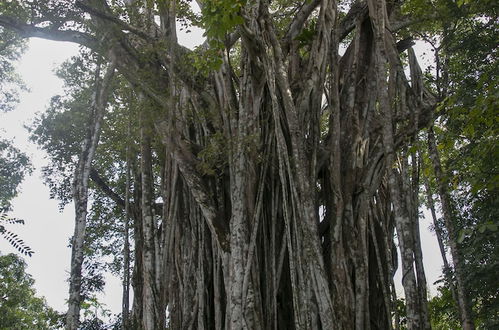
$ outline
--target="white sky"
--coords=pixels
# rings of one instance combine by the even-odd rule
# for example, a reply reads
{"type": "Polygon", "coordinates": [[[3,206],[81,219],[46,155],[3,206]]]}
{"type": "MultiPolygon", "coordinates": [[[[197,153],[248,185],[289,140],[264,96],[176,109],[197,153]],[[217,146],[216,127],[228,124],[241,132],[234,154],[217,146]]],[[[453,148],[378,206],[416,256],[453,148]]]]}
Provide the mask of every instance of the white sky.
{"type": "MultiPolygon", "coordinates": [[[[77,51],[77,46],[73,44],[36,39],[29,39],[29,49],[18,64],[18,70],[31,91],[22,94],[21,102],[14,111],[7,113],[0,113],[0,136],[14,139],[15,145],[29,155],[35,168],[34,173],[23,182],[21,194],[13,201],[14,210],[11,216],[26,220],[26,225],[9,226],[36,252],[31,258],[25,258],[28,264],[28,271],[36,280],[35,287],[39,295],[46,298],[50,306],[62,312],[66,310],[65,302],[68,294],[68,278],[71,254],[68,243],[74,227],[73,204],[68,205],[63,212],[59,212],[57,201],[49,199],[49,190],[42,182],[40,170],[46,162],[46,154],[28,141],[28,133],[22,126],[31,123],[37,112],[45,111],[51,97],[62,92],[62,82],[53,73],[55,68],[77,51]]],[[[427,213],[427,218],[420,223],[425,267],[428,283],[430,287],[440,276],[442,263],[435,236],[427,230],[430,223],[427,213]]],[[[118,279],[109,276],[105,290],[105,295],[100,296],[101,301],[114,313],[121,312],[121,285],[118,279]]],[[[191,48],[202,41],[202,31],[190,29],[194,31],[187,36],[181,32],[178,37],[184,45],[191,48]]],[[[0,238],[0,252],[4,254],[12,252],[17,253],[6,240],[0,238]]],[[[398,295],[402,294],[399,271],[395,279],[398,286],[398,295]]],[[[417,53],[421,53],[425,50],[418,46],[417,53]]],[[[431,289],[433,295],[435,290],[431,289]]]]}
{"type": "MultiPolygon", "coordinates": [[[[28,264],[28,273],[32,274],[36,281],[35,286],[39,294],[45,296],[50,306],[61,311],[65,310],[64,303],[68,290],[67,277],[67,269],[69,269],[70,253],[68,246],[68,240],[73,229],[73,213],[72,206],[68,206],[63,213],[59,213],[57,201],[49,199],[49,192],[48,187],[44,186],[41,177],[41,167],[46,163],[44,154],[28,141],[28,132],[23,128],[23,124],[29,124],[37,112],[44,110],[51,96],[62,91],[62,81],[53,75],[53,69],[70,55],[76,53],[76,45],[57,43],[33,38],[29,43],[30,48],[18,64],[18,70],[32,92],[22,94],[20,103],[15,110],[5,114],[0,112],[0,127],[6,131],[1,133],[3,137],[13,138],[15,146],[27,153],[35,167],[34,173],[23,182],[21,194],[12,202],[14,211],[11,215],[26,221],[25,225],[10,226],[36,253],[30,258],[25,258],[28,264]]],[[[16,252],[4,239],[0,239],[0,249],[2,253],[16,252]]]]}

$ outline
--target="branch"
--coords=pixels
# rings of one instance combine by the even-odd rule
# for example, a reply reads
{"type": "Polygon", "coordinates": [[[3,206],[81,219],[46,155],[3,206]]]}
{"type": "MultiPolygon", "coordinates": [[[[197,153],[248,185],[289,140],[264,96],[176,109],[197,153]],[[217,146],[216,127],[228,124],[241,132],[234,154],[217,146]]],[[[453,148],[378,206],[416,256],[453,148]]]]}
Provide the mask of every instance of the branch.
{"type": "MultiPolygon", "coordinates": [[[[90,177],[99,189],[119,206],[125,209],[125,200],[120,197],[117,193],[112,190],[104,179],[100,177],[96,169],[92,167],[90,173],[90,177]]],[[[163,207],[163,203],[154,203],[153,207],[156,213],[161,215],[163,207]]],[[[130,203],[131,209],[134,210],[136,209],[136,203],[130,203]]],[[[134,217],[137,212],[134,211],[134,217]]]]}
{"type": "Polygon", "coordinates": [[[75,5],[85,11],[93,15],[98,17],[109,21],[117,25],[122,29],[130,32],[148,41],[154,40],[152,37],[143,31],[124,22],[118,18],[108,13],[103,12],[80,1],[76,1],[75,5]]]}
{"type": "MultiPolygon", "coordinates": [[[[367,5],[363,2],[356,1],[352,6],[346,16],[343,18],[339,24],[339,33],[338,33],[340,43],[355,27],[355,23],[359,17],[363,17],[367,16],[368,10],[367,5]]],[[[295,38],[300,34],[307,19],[320,2],[319,0],[315,0],[303,5],[300,9],[295,18],[290,25],[287,33],[285,37],[285,42],[288,43],[295,38]]]]}
{"type": "MultiPolygon", "coordinates": [[[[355,27],[356,20],[360,17],[367,17],[368,12],[368,8],[366,3],[357,1],[352,6],[347,14],[340,23],[339,27],[339,31],[340,41],[344,39],[355,27]]],[[[421,23],[425,21],[433,20],[439,17],[438,13],[435,13],[427,17],[421,17],[403,16],[394,18],[390,23],[390,30],[394,32],[398,31],[404,28],[414,24],[421,23]]]]}
{"type": "Polygon", "coordinates": [[[56,41],[73,42],[87,47],[93,49],[97,49],[98,43],[96,39],[89,34],[83,32],[70,30],[57,30],[49,28],[41,28],[14,20],[11,16],[0,15],[0,25],[16,32],[23,38],[36,37],[56,41]]]}
{"type": "MultiPolygon", "coordinates": [[[[117,43],[113,38],[106,33],[99,39],[87,33],[71,30],[59,30],[51,28],[42,28],[20,22],[9,16],[0,15],[0,25],[19,34],[22,38],[37,37],[57,41],[72,42],[85,46],[102,55],[107,56],[106,54],[102,54],[102,48],[108,49],[113,47],[113,51],[117,57],[117,63],[119,70],[129,81],[143,89],[145,93],[161,105],[167,104],[164,97],[160,92],[155,91],[155,83],[152,84],[144,83],[140,77],[144,76],[137,73],[144,63],[139,63],[137,57],[130,53],[130,47],[124,44],[123,39],[126,38],[126,34],[115,39],[123,41],[117,43]]],[[[170,58],[165,52],[161,53],[158,52],[158,57],[164,66],[173,70],[177,76],[193,90],[197,92],[203,99],[209,103],[211,102],[205,92],[207,83],[197,81],[200,77],[193,77],[185,67],[181,61],[170,58]]],[[[178,44],[171,44],[170,47],[174,47],[174,53],[176,57],[183,55],[191,51],[186,48],[178,44]]],[[[119,19],[102,13],[95,16],[108,23],[111,21],[115,24],[126,25],[126,23],[118,23],[119,19]]],[[[134,31],[145,37],[147,42],[151,42],[155,38],[145,35],[139,31],[134,31]]],[[[111,25],[106,24],[106,31],[111,30],[111,25]]],[[[127,25],[127,29],[132,28],[127,25]]]]}
{"type": "Polygon", "coordinates": [[[289,26],[288,31],[285,37],[286,43],[288,43],[298,36],[300,34],[307,19],[313,11],[319,4],[321,0],[313,0],[311,1],[306,1],[299,10],[295,17],[289,26]]]}
{"type": "Polygon", "coordinates": [[[125,201],[116,193],[112,190],[106,182],[102,179],[98,173],[95,168],[92,167],[90,173],[90,177],[92,180],[100,189],[103,192],[111,199],[116,202],[116,204],[123,208],[125,207],[125,201]]]}
{"type": "Polygon", "coordinates": [[[409,38],[406,38],[397,42],[396,47],[397,51],[400,53],[401,53],[415,45],[415,43],[412,37],[407,37],[409,38]]]}
{"type": "Polygon", "coordinates": [[[367,17],[368,12],[367,3],[363,2],[356,1],[352,6],[347,14],[341,21],[339,25],[339,40],[340,42],[355,28],[356,22],[359,18],[367,17]]]}

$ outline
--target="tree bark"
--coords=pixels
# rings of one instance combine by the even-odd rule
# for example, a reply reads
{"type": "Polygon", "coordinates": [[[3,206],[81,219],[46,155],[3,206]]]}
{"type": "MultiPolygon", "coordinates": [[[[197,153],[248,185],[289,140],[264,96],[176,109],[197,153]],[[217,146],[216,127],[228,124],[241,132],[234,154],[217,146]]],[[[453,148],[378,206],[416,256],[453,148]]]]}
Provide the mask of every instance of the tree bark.
{"type": "MultiPolygon", "coordinates": [[[[130,231],[129,227],[131,215],[130,204],[130,197],[131,185],[130,170],[131,157],[129,144],[126,149],[126,162],[125,169],[126,173],[125,184],[125,188],[124,233],[123,262],[123,276],[122,313],[122,329],[124,330],[128,328],[129,324],[130,282],[130,243],[129,239],[130,235],[130,231]]],[[[130,118],[128,122],[127,142],[130,143],[130,118]]]]}
{"type": "Polygon", "coordinates": [[[435,208],[435,202],[434,202],[430,186],[428,181],[426,178],[425,183],[426,197],[427,199],[428,207],[430,210],[436,235],[444,267],[444,274],[447,274],[450,270],[450,266],[447,258],[446,249],[444,243],[444,238],[441,225],[438,221],[435,208]]]}
{"type": "MultiPolygon", "coordinates": [[[[423,311],[424,307],[418,295],[419,290],[414,267],[416,247],[413,225],[409,216],[408,206],[403,197],[401,174],[394,168],[396,152],[395,145],[393,112],[387,80],[387,71],[386,67],[390,50],[386,47],[392,47],[391,40],[386,38],[385,27],[387,23],[386,16],[386,5],[385,1],[376,2],[372,0],[368,1],[370,17],[374,24],[376,77],[378,88],[378,98],[380,110],[384,117],[382,126],[383,132],[383,146],[385,153],[385,160],[388,184],[395,220],[402,261],[402,279],[407,305],[407,323],[408,329],[424,329],[425,325],[429,323],[423,311]]],[[[390,78],[389,83],[395,82],[396,70],[392,65],[389,71],[390,78]]],[[[392,100],[394,96],[392,91],[392,100]]]]}
{"type": "Polygon", "coordinates": [[[147,109],[142,109],[141,113],[140,144],[141,161],[140,163],[142,191],[141,205],[142,213],[142,224],[143,242],[142,258],[143,262],[142,271],[143,284],[142,301],[143,305],[142,326],[144,330],[159,330],[164,328],[165,320],[161,319],[159,290],[156,280],[156,272],[160,270],[156,268],[158,250],[155,241],[157,234],[156,216],[153,211],[154,197],[154,192],[152,168],[152,157],[150,132],[152,127],[147,109]]]}
{"type": "Polygon", "coordinates": [[[464,330],[472,330],[475,328],[470,305],[471,306],[466,284],[464,277],[462,265],[463,261],[459,249],[457,241],[458,233],[454,224],[454,218],[451,200],[448,190],[448,185],[443,173],[434,133],[432,126],[428,130],[428,145],[430,158],[432,162],[439,193],[445,225],[449,235],[448,242],[450,248],[456,281],[456,288],[459,308],[461,319],[461,324],[464,330]]]}
{"type": "Polygon", "coordinates": [[[87,213],[88,191],[88,184],[92,163],[99,140],[102,122],[104,116],[111,84],[115,69],[115,63],[111,62],[108,67],[104,77],[101,82],[100,71],[100,66],[96,72],[96,84],[91,109],[90,122],[76,169],[73,185],[73,196],[75,207],[75,229],[72,241],[72,251],[68,311],[66,317],[66,329],[71,330],[76,330],[79,326],[79,319],[81,299],[82,267],[84,255],[83,251],[84,245],[87,213]]]}
{"type": "MultiPolygon", "coordinates": [[[[391,328],[390,288],[394,271],[393,238],[396,226],[401,249],[410,328],[425,323],[422,270],[419,262],[414,205],[403,196],[401,172],[393,168],[397,154],[427,122],[432,100],[420,85],[411,86],[405,78],[393,34],[386,31],[389,22],[384,3],[356,1],[341,20],[336,0],[317,0],[288,3],[263,0],[237,2],[239,24],[222,37],[212,37],[194,53],[178,45],[175,34],[176,17],[173,2],[137,1],[123,8],[92,0],[78,3],[78,8],[93,16],[89,33],[67,30],[54,31],[0,17],[0,24],[26,34],[74,41],[96,50],[111,49],[118,55],[117,68],[130,85],[133,95],[139,98],[140,159],[133,173],[134,267],[132,279],[134,299],[130,321],[130,328],[163,329],[168,309],[169,328],[246,329],[341,329],[391,328]],[[339,43],[352,31],[353,39],[343,57],[338,54],[339,43]],[[285,21],[275,9],[282,5],[297,14],[285,21]],[[205,59],[222,61],[221,67],[203,67],[205,59]],[[115,9],[123,9],[130,20],[117,17],[115,9]],[[153,19],[157,8],[158,23],[153,19]]],[[[126,203],[110,189],[106,192],[118,205],[126,203]]],[[[209,6],[225,2],[198,2],[208,16],[209,6]]]]}

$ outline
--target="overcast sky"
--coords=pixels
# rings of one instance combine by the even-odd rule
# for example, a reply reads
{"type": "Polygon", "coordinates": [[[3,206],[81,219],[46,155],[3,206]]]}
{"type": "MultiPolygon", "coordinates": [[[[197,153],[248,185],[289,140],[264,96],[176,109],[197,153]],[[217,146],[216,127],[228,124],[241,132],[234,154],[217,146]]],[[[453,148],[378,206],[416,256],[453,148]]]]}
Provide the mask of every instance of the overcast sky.
{"type": "MultiPolygon", "coordinates": [[[[61,214],[57,201],[49,199],[49,190],[42,182],[40,170],[46,162],[44,152],[28,141],[28,132],[22,126],[31,123],[36,114],[45,110],[51,97],[62,92],[62,83],[53,73],[55,68],[72,55],[76,54],[78,47],[73,44],[36,39],[29,39],[29,49],[18,64],[18,70],[31,91],[22,94],[21,101],[16,110],[9,113],[0,113],[0,136],[14,139],[15,145],[29,155],[35,167],[34,173],[23,182],[21,194],[13,201],[14,210],[12,216],[26,220],[26,225],[9,226],[36,252],[31,258],[25,258],[28,264],[28,272],[36,279],[35,287],[39,295],[45,296],[50,306],[62,312],[66,310],[65,302],[68,295],[68,279],[70,262],[70,251],[68,243],[74,227],[73,204],[68,205],[61,214]]],[[[427,230],[430,222],[427,218],[421,221],[423,253],[428,284],[432,285],[440,276],[442,263],[435,236],[427,230]]],[[[114,313],[119,313],[121,309],[121,284],[117,278],[108,278],[105,291],[106,295],[100,296],[102,302],[114,313]]],[[[192,29],[194,32],[186,36],[180,33],[179,38],[184,45],[192,47],[201,41],[201,32],[192,29]]],[[[4,254],[11,252],[17,253],[4,239],[0,238],[0,252],[4,254]]],[[[399,296],[402,292],[400,282],[400,270],[396,278],[399,296]]],[[[423,48],[418,46],[417,53],[422,54],[423,48]]],[[[432,289],[432,294],[437,293],[432,289]]]]}

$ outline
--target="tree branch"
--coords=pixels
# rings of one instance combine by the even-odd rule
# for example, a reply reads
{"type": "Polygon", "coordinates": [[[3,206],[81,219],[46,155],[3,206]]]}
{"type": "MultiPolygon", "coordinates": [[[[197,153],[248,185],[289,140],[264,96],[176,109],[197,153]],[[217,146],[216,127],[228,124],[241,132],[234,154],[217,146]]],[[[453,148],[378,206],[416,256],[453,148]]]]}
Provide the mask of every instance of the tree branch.
{"type": "Polygon", "coordinates": [[[87,47],[92,49],[96,49],[98,45],[97,39],[89,34],[83,32],[70,30],[57,30],[49,28],[41,28],[14,20],[11,16],[0,15],[0,25],[16,32],[23,38],[36,37],[56,41],[73,42],[87,47]]]}
{"type": "Polygon", "coordinates": [[[105,181],[101,178],[96,169],[92,167],[90,173],[90,177],[92,180],[102,192],[106,194],[109,198],[116,202],[116,204],[123,208],[125,207],[125,202],[118,194],[113,191],[105,181]]]}
{"type": "Polygon", "coordinates": [[[288,31],[285,37],[286,43],[288,43],[299,35],[302,30],[305,23],[307,19],[313,11],[319,4],[321,0],[313,0],[311,1],[306,1],[301,7],[296,15],[294,19],[289,26],[288,31]]]}
{"type": "MultiPolygon", "coordinates": [[[[111,189],[107,183],[98,173],[96,169],[92,167],[90,173],[90,177],[99,189],[119,206],[125,209],[125,200],[120,197],[116,192],[111,189]]],[[[163,203],[154,203],[153,207],[156,213],[161,215],[163,207],[163,203]]],[[[130,203],[131,209],[134,210],[133,214],[136,214],[136,203],[130,203]]]]}
{"type": "Polygon", "coordinates": [[[118,18],[108,13],[99,10],[91,6],[80,1],[76,1],[75,5],[85,11],[95,16],[109,21],[115,24],[123,30],[129,31],[138,36],[148,41],[152,41],[153,39],[152,37],[143,31],[124,22],[118,18]]]}
{"type": "MultiPolygon", "coordinates": [[[[352,6],[347,14],[341,21],[339,25],[339,41],[341,42],[355,27],[357,20],[361,17],[367,17],[368,11],[367,4],[364,2],[356,1],[352,6]]],[[[360,20],[363,21],[363,19],[360,20]]]]}

